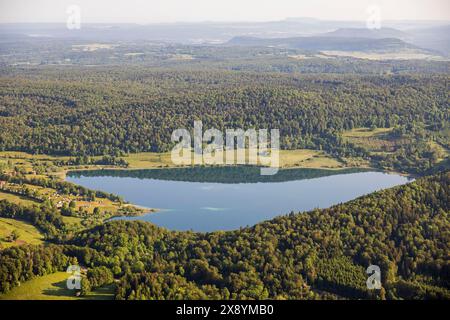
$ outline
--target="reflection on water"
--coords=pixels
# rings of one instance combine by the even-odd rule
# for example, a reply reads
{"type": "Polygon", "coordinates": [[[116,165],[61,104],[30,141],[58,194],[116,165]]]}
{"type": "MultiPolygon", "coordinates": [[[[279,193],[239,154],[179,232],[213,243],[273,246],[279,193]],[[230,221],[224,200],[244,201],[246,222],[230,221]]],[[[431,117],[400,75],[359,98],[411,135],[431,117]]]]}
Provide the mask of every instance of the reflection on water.
{"type": "Polygon", "coordinates": [[[374,191],[406,183],[409,179],[403,176],[376,172],[360,172],[346,173],[329,170],[296,169],[282,170],[275,176],[259,176],[259,168],[243,167],[223,168],[162,169],[129,171],[123,170],[106,170],[71,173],[67,180],[89,188],[109,192],[123,196],[127,201],[142,206],[161,209],[160,211],[139,217],[123,217],[115,219],[144,220],[174,230],[212,231],[217,230],[229,230],[256,224],[261,221],[270,219],[278,215],[287,213],[327,207],[337,203],[344,202],[374,191]]]}

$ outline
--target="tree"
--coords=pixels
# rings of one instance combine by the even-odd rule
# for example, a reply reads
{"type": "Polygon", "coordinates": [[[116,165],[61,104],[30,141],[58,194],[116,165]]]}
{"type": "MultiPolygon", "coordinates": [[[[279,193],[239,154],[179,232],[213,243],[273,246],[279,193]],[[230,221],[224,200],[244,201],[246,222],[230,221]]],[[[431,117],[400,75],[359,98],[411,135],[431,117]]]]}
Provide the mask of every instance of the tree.
{"type": "Polygon", "coordinates": [[[82,296],[86,296],[91,290],[91,285],[89,279],[88,279],[85,277],[84,276],[81,280],[81,286],[80,295],[82,296]]]}
{"type": "Polygon", "coordinates": [[[20,235],[20,234],[15,228],[8,237],[8,241],[13,242],[19,239],[20,235]]]}
{"type": "Polygon", "coordinates": [[[73,200],[71,200],[69,204],[69,208],[72,209],[72,210],[76,208],[76,202],[73,200]]]}

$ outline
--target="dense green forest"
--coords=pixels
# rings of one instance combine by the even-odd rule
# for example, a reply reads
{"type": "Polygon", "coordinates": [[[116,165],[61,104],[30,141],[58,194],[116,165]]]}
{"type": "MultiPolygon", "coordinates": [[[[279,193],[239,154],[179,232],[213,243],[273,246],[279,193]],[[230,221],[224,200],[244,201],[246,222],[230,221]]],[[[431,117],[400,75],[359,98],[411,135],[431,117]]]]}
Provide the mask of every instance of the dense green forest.
{"type": "Polygon", "coordinates": [[[377,166],[422,174],[436,165],[438,157],[427,142],[433,141],[449,150],[448,127],[448,75],[389,75],[377,76],[276,74],[229,71],[178,71],[115,67],[59,69],[55,67],[30,69],[10,75],[4,74],[0,79],[0,123],[2,130],[0,149],[75,156],[92,155],[118,155],[143,151],[169,151],[173,145],[170,139],[173,130],[179,128],[192,128],[194,120],[202,120],[205,129],[210,128],[279,128],[282,149],[308,148],[324,150],[336,157],[367,157],[377,166]],[[395,138],[404,141],[393,154],[369,156],[365,149],[342,140],[341,132],[359,127],[394,128],[395,138]]]}
{"type": "Polygon", "coordinates": [[[89,268],[88,276],[83,280],[86,288],[95,288],[117,279],[115,299],[197,299],[201,298],[264,299],[364,298],[389,299],[450,299],[450,265],[448,259],[450,230],[448,222],[450,173],[445,172],[419,179],[409,184],[378,192],[330,208],[302,213],[294,213],[236,231],[203,233],[174,232],[143,222],[112,221],[61,239],[48,246],[24,246],[0,251],[0,291],[4,292],[33,276],[63,270],[69,261],[76,261],[89,268]],[[372,264],[380,265],[382,277],[382,290],[367,290],[365,269],[372,264]]]}

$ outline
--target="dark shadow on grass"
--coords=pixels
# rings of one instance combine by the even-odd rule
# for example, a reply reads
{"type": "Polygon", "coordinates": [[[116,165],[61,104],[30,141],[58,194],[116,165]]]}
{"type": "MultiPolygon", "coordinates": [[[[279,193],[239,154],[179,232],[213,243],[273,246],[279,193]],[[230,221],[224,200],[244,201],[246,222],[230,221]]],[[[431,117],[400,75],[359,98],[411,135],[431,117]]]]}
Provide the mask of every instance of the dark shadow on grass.
{"type": "Polygon", "coordinates": [[[70,296],[74,297],[76,293],[76,290],[70,290],[68,289],[66,284],[66,280],[65,280],[57,282],[53,283],[52,282],[52,286],[56,288],[47,289],[43,290],[43,295],[50,296],[61,297],[65,297],[70,296]]]}
{"type": "Polygon", "coordinates": [[[68,289],[66,284],[66,280],[56,282],[51,285],[56,288],[43,290],[43,295],[57,297],[72,297],[84,300],[110,300],[114,299],[114,285],[109,285],[101,287],[95,290],[86,296],[82,296],[78,297],[76,296],[77,290],[72,290],[68,289]]]}

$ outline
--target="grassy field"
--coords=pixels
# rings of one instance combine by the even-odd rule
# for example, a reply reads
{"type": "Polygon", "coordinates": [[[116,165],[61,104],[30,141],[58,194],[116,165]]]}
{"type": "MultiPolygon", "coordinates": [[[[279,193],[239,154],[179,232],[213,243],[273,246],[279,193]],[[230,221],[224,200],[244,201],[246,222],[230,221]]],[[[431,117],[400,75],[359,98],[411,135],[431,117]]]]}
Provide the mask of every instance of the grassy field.
{"type": "Polygon", "coordinates": [[[405,143],[405,141],[398,139],[394,139],[388,136],[389,132],[391,132],[393,128],[377,128],[373,129],[367,128],[356,128],[351,130],[344,132],[342,136],[347,141],[364,148],[372,152],[382,152],[386,153],[393,152],[400,145],[405,143]]]}
{"type": "Polygon", "coordinates": [[[34,204],[38,205],[40,203],[39,202],[29,199],[23,196],[12,194],[5,192],[0,191],[0,200],[3,199],[7,200],[11,202],[27,206],[30,206],[34,204]]]}
{"type": "Polygon", "coordinates": [[[367,128],[357,128],[350,130],[343,133],[343,137],[350,138],[361,138],[374,137],[382,135],[388,133],[393,130],[391,129],[393,128],[377,128],[373,129],[367,128]]]}
{"type": "Polygon", "coordinates": [[[83,219],[78,217],[62,216],[63,222],[69,225],[80,225],[82,220],[83,219]]]}
{"type": "MultiPolygon", "coordinates": [[[[343,133],[343,138],[349,142],[366,149],[373,155],[387,155],[392,153],[399,147],[412,142],[406,139],[398,138],[394,138],[388,135],[392,130],[392,128],[377,128],[373,129],[367,128],[355,128],[355,129],[347,131],[343,133]]],[[[443,160],[450,155],[450,152],[443,146],[433,141],[427,141],[428,145],[438,154],[438,162],[443,160]]]]}
{"type": "Polygon", "coordinates": [[[436,151],[439,156],[438,158],[438,162],[443,160],[449,156],[450,154],[449,150],[448,150],[434,141],[430,141],[429,144],[432,149],[436,151]]]}
{"type": "Polygon", "coordinates": [[[90,293],[84,297],[76,297],[74,291],[67,289],[66,282],[69,275],[65,272],[58,272],[52,274],[39,277],[26,282],[15,288],[6,294],[0,295],[0,300],[110,300],[114,298],[114,294],[113,287],[111,286],[100,288],[90,293]]]}
{"type": "MultiPolygon", "coordinates": [[[[337,168],[342,167],[343,164],[329,156],[325,152],[306,149],[299,149],[297,150],[280,150],[280,166],[284,168],[294,167],[317,168],[337,168]]],[[[129,163],[129,169],[149,169],[156,168],[175,167],[171,159],[171,153],[154,153],[147,152],[143,153],[131,154],[122,158],[129,163]]]]}
{"type": "Polygon", "coordinates": [[[43,235],[39,231],[37,228],[26,222],[21,221],[13,219],[5,218],[0,218],[0,248],[5,248],[18,245],[27,244],[42,244],[44,239],[43,235]],[[12,242],[6,240],[13,230],[17,230],[19,237],[16,241],[12,242]]]}
{"type": "MultiPolygon", "coordinates": [[[[296,150],[280,150],[280,165],[285,168],[292,167],[319,168],[338,168],[343,166],[343,164],[329,156],[323,151],[304,149],[296,150]]],[[[172,161],[170,152],[164,153],[141,152],[120,157],[129,163],[129,169],[146,169],[176,167],[172,161]]],[[[10,161],[14,164],[18,164],[25,167],[27,170],[31,170],[31,161],[42,161],[69,160],[71,157],[59,157],[44,155],[33,155],[22,152],[15,152],[5,151],[0,153],[0,161],[10,161]]],[[[106,166],[80,166],[81,169],[98,169],[106,166]]],[[[65,176],[60,172],[70,168],[61,168],[61,170],[54,173],[62,178],[65,176]]],[[[39,177],[39,175],[33,175],[33,177],[39,177]]]]}
{"type": "Polygon", "coordinates": [[[131,154],[122,158],[129,163],[129,169],[142,169],[162,167],[172,166],[171,153],[155,153],[145,152],[141,153],[131,154]]]}
{"type": "Polygon", "coordinates": [[[342,168],[343,164],[337,160],[326,154],[325,152],[306,149],[301,149],[297,150],[280,150],[280,166],[283,168],[291,168],[295,167],[312,168],[342,168]]]}

